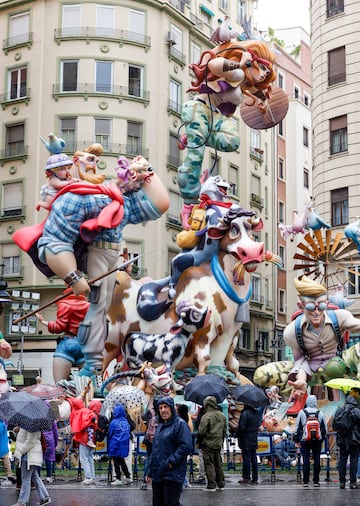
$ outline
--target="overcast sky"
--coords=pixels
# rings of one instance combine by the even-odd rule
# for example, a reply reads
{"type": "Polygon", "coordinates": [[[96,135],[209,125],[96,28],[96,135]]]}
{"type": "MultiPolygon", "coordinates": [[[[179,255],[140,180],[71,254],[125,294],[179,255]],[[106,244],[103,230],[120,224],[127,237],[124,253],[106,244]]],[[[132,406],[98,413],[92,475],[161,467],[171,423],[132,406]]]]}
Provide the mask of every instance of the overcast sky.
{"type": "Polygon", "coordinates": [[[258,7],[254,12],[253,26],[257,27],[258,30],[265,31],[270,27],[274,29],[295,27],[300,26],[304,28],[308,33],[310,32],[309,11],[309,0],[258,0],[258,7]]]}

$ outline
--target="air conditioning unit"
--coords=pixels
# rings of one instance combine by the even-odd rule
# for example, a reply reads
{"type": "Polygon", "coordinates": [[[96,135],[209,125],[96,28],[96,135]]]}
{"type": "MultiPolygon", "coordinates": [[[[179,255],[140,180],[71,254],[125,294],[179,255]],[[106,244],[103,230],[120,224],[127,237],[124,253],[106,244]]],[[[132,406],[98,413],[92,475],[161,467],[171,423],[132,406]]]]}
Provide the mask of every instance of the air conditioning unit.
{"type": "Polygon", "coordinates": [[[176,41],[174,36],[169,30],[168,34],[167,32],[166,43],[170,45],[171,46],[176,44],[176,41]]]}

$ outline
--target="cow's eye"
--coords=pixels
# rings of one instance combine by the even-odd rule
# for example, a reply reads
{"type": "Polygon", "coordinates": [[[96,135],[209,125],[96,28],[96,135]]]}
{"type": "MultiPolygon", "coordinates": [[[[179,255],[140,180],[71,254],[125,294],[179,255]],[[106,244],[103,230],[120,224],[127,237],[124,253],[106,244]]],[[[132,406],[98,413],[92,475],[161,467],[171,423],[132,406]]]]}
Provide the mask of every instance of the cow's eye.
{"type": "Polygon", "coordinates": [[[240,229],[238,225],[236,224],[232,224],[230,230],[229,234],[231,239],[237,238],[240,234],[240,229]]]}
{"type": "Polygon", "coordinates": [[[201,312],[196,310],[192,310],[191,313],[191,320],[194,322],[199,322],[201,318],[201,312]]]}

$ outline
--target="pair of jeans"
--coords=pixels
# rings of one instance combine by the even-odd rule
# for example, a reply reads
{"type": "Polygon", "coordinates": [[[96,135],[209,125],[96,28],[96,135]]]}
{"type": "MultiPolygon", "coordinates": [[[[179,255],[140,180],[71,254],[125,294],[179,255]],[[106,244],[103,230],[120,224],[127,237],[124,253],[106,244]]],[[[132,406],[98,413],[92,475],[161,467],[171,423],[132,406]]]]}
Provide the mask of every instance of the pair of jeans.
{"type": "Polygon", "coordinates": [[[225,484],[224,472],[223,471],[221,453],[221,449],[217,450],[211,449],[204,445],[203,450],[203,456],[204,462],[205,472],[207,479],[207,488],[216,488],[217,485],[220,488],[224,488],[225,484]]]}
{"type": "Polygon", "coordinates": [[[81,465],[84,471],[85,479],[91,479],[95,480],[95,472],[93,455],[94,451],[93,449],[86,446],[82,444],[79,444],[79,454],[81,465]]]}
{"type": "Polygon", "coordinates": [[[256,449],[252,450],[247,450],[241,449],[243,463],[242,474],[243,479],[247,479],[250,480],[252,475],[252,481],[258,481],[258,467],[257,460],[256,449]]]}
{"type": "Polygon", "coordinates": [[[37,466],[33,465],[28,468],[27,455],[23,455],[21,461],[21,479],[22,481],[20,493],[18,498],[18,502],[26,504],[30,501],[31,485],[31,481],[33,481],[40,499],[40,501],[44,499],[49,496],[48,492],[45,486],[39,476],[37,466]]]}
{"type": "Polygon", "coordinates": [[[165,480],[161,482],[152,482],[152,501],[153,506],[180,506],[180,498],[184,484],[177,482],[165,480]]]}
{"type": "Polygon", "coordinates": [[[313,479],[314,483],[319,483],[320,467],[320,459],[322,443],[322,440],[316,440],[312,441],[301,441],[301,452],[303,459],[303,480],[304,484],[309,483],[310,475],[310,456],[312,452],[314,464],[313,473],[313,479]]]}
{"type": "Polygon", "coordinates": [[[349,471],[350,477],[350,483],[356,483],[357,479],[357,471],[360,448],[359,446],[340,445],[339,448],[340,451],[338,467],[339,475],[339,479],[340,483],[345,483],[346,479],[346,468],[348,457],[350,457],[350,467],[349,471]]]}

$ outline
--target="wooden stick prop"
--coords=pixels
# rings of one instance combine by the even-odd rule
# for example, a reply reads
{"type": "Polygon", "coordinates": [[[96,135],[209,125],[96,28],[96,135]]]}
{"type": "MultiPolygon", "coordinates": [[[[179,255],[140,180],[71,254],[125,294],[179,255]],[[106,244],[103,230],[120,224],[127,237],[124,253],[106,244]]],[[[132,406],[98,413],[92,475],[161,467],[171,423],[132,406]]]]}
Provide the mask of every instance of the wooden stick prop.
{"type": "MultiPolygon", "coordinates": [[[[123,269],[128,265],[132,263],[146,255],[155,251],[160,248],[156,248],[146,253],[140,254],[132,258],[117,266],[111,270],[93,279],[87,281],[89,285],[91,285],[104,278],[110,275],[119,270],[123,269]]],[[[53,299],[39,308],[24,315],[19,318],[12,323],[15,325],[19,323],[29,317],[34,315],[39,312],[40,312],[55,303],[65,298],[73,292],[72,288],[70,287],[62,294],[53,299]]]]}

